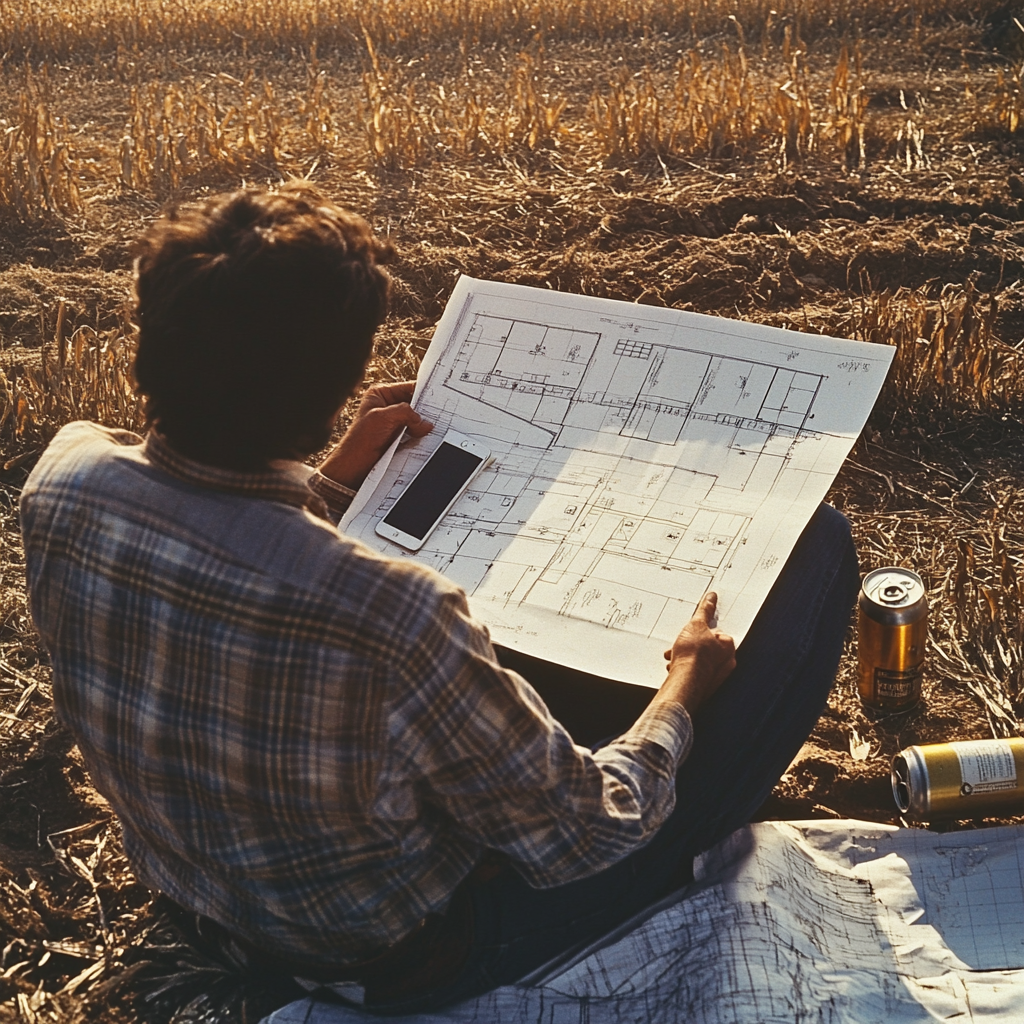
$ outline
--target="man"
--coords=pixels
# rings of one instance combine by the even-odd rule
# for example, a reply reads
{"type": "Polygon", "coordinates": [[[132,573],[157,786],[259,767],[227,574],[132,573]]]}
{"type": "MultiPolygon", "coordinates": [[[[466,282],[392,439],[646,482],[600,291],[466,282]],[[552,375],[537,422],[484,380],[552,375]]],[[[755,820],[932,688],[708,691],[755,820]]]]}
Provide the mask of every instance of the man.
{"type": "Polygon", "coordinates": [[[326,443],[340,410],[362,378],[388,299],[387,248],[360,219],[302,187],[228,195],[162,218],[144,235],[136,270],[137,380],[149,425],[147,438],[82,422],[62,429],[23,489],[22,515],[33,616],[53,659],[56,709],[74,733],[95,783],[122,820],[126,850],[142,881],[223,927],[256,961],[327,984],[378,1014],[432,1009],[520,978],[563,951],[598,936],[691,878],[692,857],[750,819],[813,726],[831,684],[859,578],[846,520],[825,506],[813,518],[740,651],[714,624],[715,595],[706,596],[669,651],[665,683],[631,726],[595,752],[577,745],[525,679],[502,666],[458,587],[408,559],[386,559],[339,534],[333,523],[380,454],[400,430],[421,437],[431,428],[409,405],[411,384],[370,387],[350,428],[317,473],[300,462],[326,443]]]}

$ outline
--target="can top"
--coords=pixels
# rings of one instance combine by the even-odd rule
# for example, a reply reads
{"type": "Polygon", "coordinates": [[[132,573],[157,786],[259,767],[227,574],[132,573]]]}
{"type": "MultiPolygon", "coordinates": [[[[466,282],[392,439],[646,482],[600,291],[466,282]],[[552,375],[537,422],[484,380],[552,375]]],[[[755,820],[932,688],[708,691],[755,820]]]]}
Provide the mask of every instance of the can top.
{"type": "Polygon", "coordinates": [[[925,597],[925,589],[923,581],[919,575],[911,570],[899,567],[886,567],[872,571],[865,576],[863,583],[863,591],[867,598],[882,607],[896,609],[912,606],[925,597]]]}

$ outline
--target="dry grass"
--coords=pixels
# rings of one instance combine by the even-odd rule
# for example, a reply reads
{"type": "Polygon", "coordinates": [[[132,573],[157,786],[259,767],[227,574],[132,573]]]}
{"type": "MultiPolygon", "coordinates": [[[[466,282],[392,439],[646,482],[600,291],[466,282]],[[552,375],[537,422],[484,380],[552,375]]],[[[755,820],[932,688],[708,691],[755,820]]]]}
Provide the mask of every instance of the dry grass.
{"type": "Polygon", "coordinates": [[[478,157],[526,158],[540,150],[557,148],[562,129],[559,122],[567,100],[543,90],[538,66],[528,53],[519,54],[508,84],[489,96],[470,80],[454,85],[431,83],[425,89],[415,78],[404,83],[400,65],[381,61],[370,38],[366,37],[372,68],[363,75],[365,102],[363,113],[370,163],[376,170],[393,171],[418,167],[438,159],[471,160],[478,157]]]}
{"type": "MultiPolygon", "coordinates": [[[[0,215],[24,219],[81,214],[84,198],[117,187],[163,198],[182,188],[245,176],[269,179],[310,174],[331,161],[355,161],[385,174],[441,162],[530,161],[559,149],[618,167],[703,159],[768,159],[782,171],[813,159],[856,169],[895,157],[908,171],[926,167],[925,136],[934,130],[922,105],[894,126],[887,111],[870,109],[871,83],[862,69],[862,44],[841,44],[827,60],[812,59],[812,39],[829,13],[831,47],[847,25],[858,32],[893,15],[877,0],[845,4],[836,12],[813,2],[777,7],[746,2],[740,18],[718,2],[687,8],[685,18],[670,0],[508,3],[486,0],[447,4],[416,0],[324,9],[315,4],[203,4],[180,7],[141,3],[87,3],[71,8],[9,0],[0,40],[9,68],[21,54],[23,85],[0,128],[0,215]],[[116,142],[108,137],[86,154],[71,143],[70,121],[31,62],[65,59],[71,47],[77,56],[104,52],[120,83],[127,114],[116,142]],[[257,72],[243,54],[242,73],[180,74],[147,75],[146,47],[186,49],[200,40],[206,52],[241,40],[244,48],[292,49],[307,71],[303,87],[257,72]],[[631,61],[605,69],[589,82],[585,101],[571,105],[564,82],[550,69],[545,50],[553,39],[615,40],[630,47],[631,61]],[[339,46],[363,65],[360,95],[354,96],[317,60],[329,47],[337,74],[339,46]],[[692,40],[671,69],[664,67],[665,39],[692,40]],[[474,74],[475,53],[501,54],[498,73],[474,74]],[[422,70],[434,45],[462,66],[422,70]]],[[[1021,121],[1020,69],[995,68],[964,90],[974,129],[1016,134],[1021,121]]],[[[981,15],[990,5],[921,1],[906,12],[912,34],[931,22],[981,15]]]]}
{"type": "Polygon", "coordinates": [[[1022,95],[1022,79],[1024,79],[1024,63],[1011,70],[997,69],[995,95],[991,107],[992,120],[1010,134],[1015,134],[1021,129],[1024,118],[1024,95],[1022,95]]]}
{"type": "MultiPolygon", "coordinates": [[[[81,0],[69,3],[40,3],[35,0],[5,0],[4,20],[0,25],[0,53],[40,60],[63,60],[138,48],[214,49],[245,53],[257,50],[273,52],[308,50],[311,45],[357,52],[366,32],[391,50],[415,55],[455,43],[466,49],[495,45],[521,45],[541,33],[549,39],[643,38],[685,32],[698,39],[725,30],[738,10],[729,0],[568,0],[382,0],[371,5],[354,0],[203,0],[173,6],[154,0],[81,0]]],[[[895,11],[887,0],[848,0],[838,5],[822,0],[744,0],[740,13],[752,42],[780,35],[787,26],[810,41],[823,33],[833,36],[882,24],[909,27],[975,18],[992,6],[978,0],[919,0],[895,11]]]]}
{"type": "Polygon", "coordinates": [[[992,296],[979,296],[970,284],[965,288],[948,286],[936,300],[916,291],[881,292],[864,296],[843,332],[847,336],[871,342],[895,345],[897,350],[879,409],[892,415],[910,407],[925,417],[1003,416],[1007,411],[1019,409],[1024,401],[1024,353],[997,339],[993,327],[997,308],[992,296]]]}
{"type": "Polygon", "coordinates": [[[0,215],[7,211],[22,219],[41,213],[57,215],[73,215],[82,210],[77,182],[78,170],[75,158],[71,150],[65,123],[54,111],[47,94],[45,76],[40,83],[26,65],[24,86],[20,93],[11,119],[0,118],[0,215]]]}
{"type": "Polygon", "coordinates": [[[841,48],[831,79],[821,83],[821,96],[814,102],[803,45],[794,44],[787,27],[781,52],[781,69],[753,71],[741,36],[737,53],[724,45],[719,59],[708,63],[695,48],[681,58],[667,90],[660,90],[649,72],[637,77],[624,73],[603,92],[595,93],[591,105],[591,119],[603,159],[617,165],[645,155],[667,160],[675,156],[721,158],[748,157],[762,150],[777,151],[780,168],[812,155],[838,156],[850,166],[864,166],[867,96],[857,49],[841,48]]]}

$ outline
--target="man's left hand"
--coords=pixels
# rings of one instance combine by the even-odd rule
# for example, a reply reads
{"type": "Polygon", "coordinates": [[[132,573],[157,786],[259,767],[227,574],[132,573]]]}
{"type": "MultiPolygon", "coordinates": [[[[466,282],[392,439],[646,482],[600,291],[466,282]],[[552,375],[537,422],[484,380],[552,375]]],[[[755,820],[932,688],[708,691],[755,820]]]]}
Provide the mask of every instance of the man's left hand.
{"type": "Polygon", "coordinates": [[[342,439],[320,467],[320,472],[336,482],[353,489],[357,489],[375,464],[404,428],[411,437],[418,438],[428,433],[434,426],[418,414],[409,404],[415,388],[414,380],[396,383],[372,385],[364,394],[354,418],[342,439]]]}

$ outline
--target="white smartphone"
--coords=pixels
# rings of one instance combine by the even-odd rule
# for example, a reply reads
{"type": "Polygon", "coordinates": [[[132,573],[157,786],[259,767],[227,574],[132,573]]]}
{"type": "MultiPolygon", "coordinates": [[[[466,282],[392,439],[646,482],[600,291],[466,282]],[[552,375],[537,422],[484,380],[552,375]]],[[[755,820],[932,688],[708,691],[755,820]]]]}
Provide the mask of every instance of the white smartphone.
{"type": "Polygon", "coordinates": [[[392,507],[374,529],[377,534],[411,551],[419,550],[433,530],[449,511],[474,478],[490,461],[491,453],[485,446],[458,432],[449,430],[440,445],[405,488],[392,507]]]}

